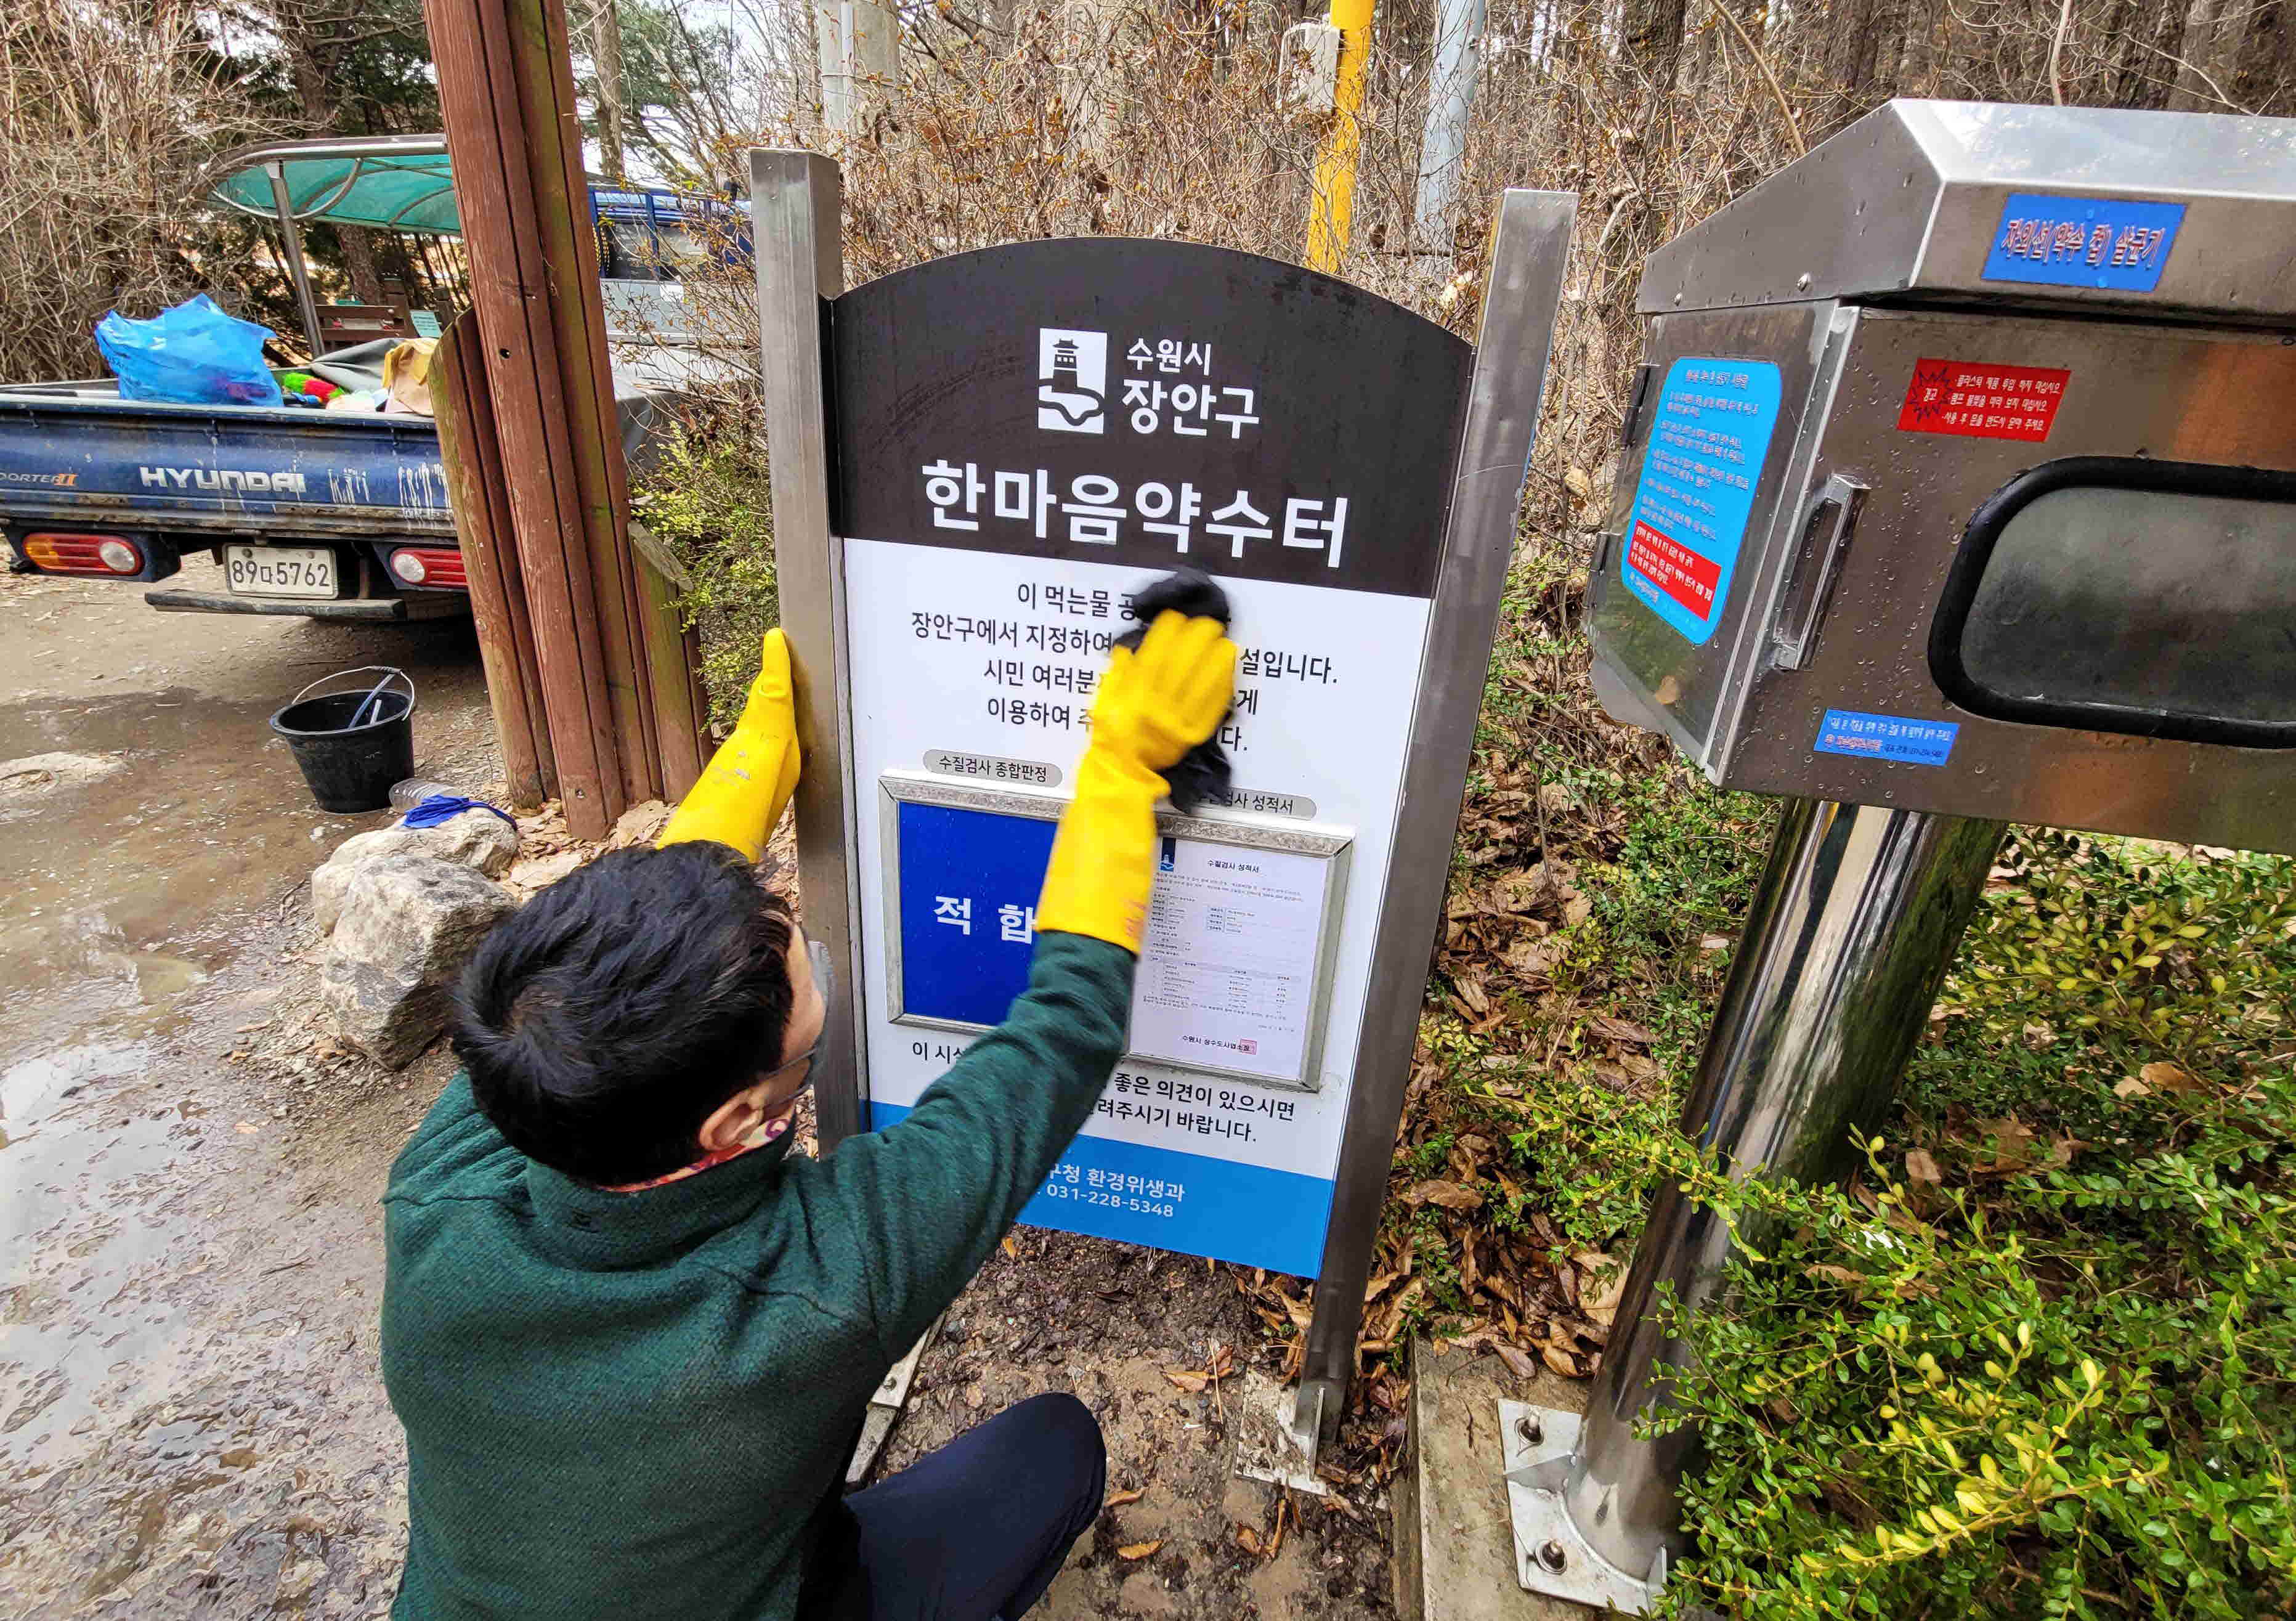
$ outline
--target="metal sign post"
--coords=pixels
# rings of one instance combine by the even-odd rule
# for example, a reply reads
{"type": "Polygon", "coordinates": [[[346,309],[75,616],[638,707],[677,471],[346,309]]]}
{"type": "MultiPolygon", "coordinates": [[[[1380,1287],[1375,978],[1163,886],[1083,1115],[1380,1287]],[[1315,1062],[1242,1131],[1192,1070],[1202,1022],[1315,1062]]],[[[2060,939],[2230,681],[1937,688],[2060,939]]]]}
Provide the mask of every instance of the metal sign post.
{"type": "Polygon", "coordinates": [[[1089,1123],[1023,1214],[1029,1222],[1319,1278],[1304,1427],[1335,1416],[1347,1374],[1534,425],[1572,212],[1569,196],[1509,192],[1501,209],[1479,350],[1362,289],[1292,265],[1191,243],[1086,238],[1029,242],[931,261],[845,292],[839,283],[836,169],[816,155],[760,151],[751,161],[783,614],[797,659],[807,770],[797,804],[808,928],[841,959],[853,1062],[820,1098],[824,1140],[894,1123],[1024,986],[1045,859],[1109,646],[1127,630],[1127,596],[1182,563],[1209,571],[1229,594],[1242,656],[1235,708],[1222,732],[1236,782],[1225,802],[1161,818],[1162,865],[1130,1017],[1129,1047],[1089,1123]]]}
{"type": "MultiPolygon", "coordinates": [[[[1850,1131],[1880,1126],[2007,820],[2184,841],[2296,851],[2296,668],[2284,638],[2296,616],[2296,419],[2257,404],[2296,392],[2296,291],[2281,268],[2296,248],[2296,122],[2202,116],[1899,101],[1871,114],[1656,253],[1642,279],[1646,359],[1627,427],[1617,515],[1589,579],[1595,687],[1611,714],[1664,733],[1719,786],[1792,795],[1681,1124],[1733,1174],[1827,1180],[1844,1170],[1850,1131]]],[[[1669,1188],[1644,1234],[1584,1429],[1572,1416],[1501,1405],[1522,1585],[1636,1613],[1648,1608],[1681,1541],[1677,1492],[1697,1437],[1633,1435],[1688,1353],[1647,1315],[1661,1282],[1693,1308],[1713,1297],[1728,1253],[1728,1232],[1669,1188]]]]}

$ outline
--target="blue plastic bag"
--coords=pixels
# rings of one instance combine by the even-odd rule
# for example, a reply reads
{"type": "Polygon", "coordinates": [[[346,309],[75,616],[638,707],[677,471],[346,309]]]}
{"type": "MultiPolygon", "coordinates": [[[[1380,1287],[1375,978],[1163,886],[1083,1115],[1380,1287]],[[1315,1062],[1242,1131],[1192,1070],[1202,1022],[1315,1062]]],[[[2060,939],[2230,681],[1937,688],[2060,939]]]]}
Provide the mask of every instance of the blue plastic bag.
{"type": "Polygon", "coordinates": [[[121,399],[172,403],[282,406],[283,394],[264,361],[261,344],[274,334],[266,327],[231,317],[203,292],[147,320],[130,319],[111,310],[98,324],[94,336],[115,376],[121,399]]]}

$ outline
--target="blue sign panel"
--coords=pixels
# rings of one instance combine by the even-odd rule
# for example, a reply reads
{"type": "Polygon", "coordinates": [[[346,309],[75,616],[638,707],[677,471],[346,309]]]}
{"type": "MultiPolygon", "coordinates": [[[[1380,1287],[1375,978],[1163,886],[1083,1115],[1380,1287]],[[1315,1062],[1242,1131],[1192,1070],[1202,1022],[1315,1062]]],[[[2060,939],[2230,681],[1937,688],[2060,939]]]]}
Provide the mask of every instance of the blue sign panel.
{"type": "Polygon", "coordinates": [[[1035,930],[1034,906],[1043,884],[1055,829],[1054,821],[937,805],[905,802],[898,805],[901,1014],[988,1026],[1002,1023],[1011,1004],[1026,988],[1035,930]]]}
{"type": "Polygon", "coordinates": [[[1673,363],[1659,392],[1621,563],[1623,584],[1667,623],[1697,646],[1708,642],[1720,621],[1781,403],[1780,368],[1767,362],[1686,357],[1673,363]]]}
{"type": "MultiPolygon", "coordinates": [[[[1319,1270],[1333,1185],[1327,1180],[1100,1137],[1082,1135],[1075,1139],[1020,1218],[1026,1224],[1129,1242],[1301,1276],[1314,1276],[1319,1270]]],[[[872,1102],[871,1126],[882,1131],[910,1112],[898,1106],[872,1102]]]]}
{"type": "Polygon", "coordinates": [[[1983,279],[2150,293],[2157,288],[2186,209],[2180,203],[2013,193],[2006,201],[1982,272],[1983,279]]]}
{"type": "Polygon", "coordinates": [[[1816,752],[1876,758],[1895,762],[1940,767],[1948,762],[1959,729],[1958,723],[1918,720],[1828,709],[1813,747],[1816,752]]]}

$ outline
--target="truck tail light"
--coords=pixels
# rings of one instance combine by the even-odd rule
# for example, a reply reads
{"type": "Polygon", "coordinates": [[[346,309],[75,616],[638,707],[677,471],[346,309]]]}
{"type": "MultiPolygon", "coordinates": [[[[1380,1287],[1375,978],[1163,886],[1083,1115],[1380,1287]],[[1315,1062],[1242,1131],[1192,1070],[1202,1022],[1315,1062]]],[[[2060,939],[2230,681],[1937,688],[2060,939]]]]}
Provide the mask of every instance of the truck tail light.
{"type": "Polygon", "coordinates": [[[135,541],[118,535],[42,531],[29,534],[21,544],[25,556],[43,572],[117,576],[136,576],[145,572],[146,561],[143,548],[135,541]]]}
{"type": "Polygon", "coordinates": [[[390,556],[390,572],[403,583],[428,588],[468,589],[468,583],[462,555],[457,548],[427,547],[398,547],[390,556]]]}

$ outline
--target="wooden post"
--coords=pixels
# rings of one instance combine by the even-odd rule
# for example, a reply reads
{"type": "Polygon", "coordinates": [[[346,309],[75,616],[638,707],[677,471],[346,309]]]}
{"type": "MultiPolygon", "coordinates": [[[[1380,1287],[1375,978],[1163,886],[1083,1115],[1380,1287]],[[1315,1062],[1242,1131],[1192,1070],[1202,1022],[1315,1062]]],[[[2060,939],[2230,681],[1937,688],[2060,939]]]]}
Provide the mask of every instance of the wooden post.
{"type": "Polygon", "coordinates": [[[505,769],[510,803],[516,809],[532,809],[559,793],[528,611],[486,375],[485,350],[475,318],[466,310],[449,324],[434,358],[432,395],[444,466],[466,573],[490,704],[505,769]]]}
{"type": "Polygon", "coordinates": [[[521,101],[528,113],[526,136],[545,259],[552,269],[551,312],[600,623],[600,636],[619,750],[625,805],[662,796],[660,748],[644,627],[645,605],[627,531],[629,497],[614,394],[597,251],[563,0],[506,0],[521,101]]]}
{"type": "Polygon", "coordinates": [[[663,797],[672,802],[681,801],[701,775],[714,745],[709,731],[709,700],[700,679],[701,655],[698,637],[685,626],[676,605],[678,596],[691,588],[691,576],[676,555],[635,520],[628,524],[642,602],[645,652],[657,717],[663,797]]]}
{"type": "Polygon", "coordinates": [[[472,310],[486,352],[486,382],[500,449],[502,479],[531,629],[542,709],[569,831],[579,838],[603,838],[630,802],[660,793],[651,692],[639,664],[644,644],[625,529],[627,479],[614,420],[595,251],[582,169],[562,7],[558,0],[426,0],[425,7],[471,267],[472,310]]]}

